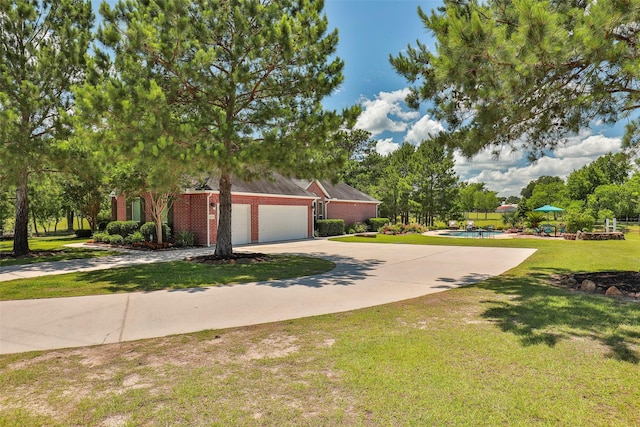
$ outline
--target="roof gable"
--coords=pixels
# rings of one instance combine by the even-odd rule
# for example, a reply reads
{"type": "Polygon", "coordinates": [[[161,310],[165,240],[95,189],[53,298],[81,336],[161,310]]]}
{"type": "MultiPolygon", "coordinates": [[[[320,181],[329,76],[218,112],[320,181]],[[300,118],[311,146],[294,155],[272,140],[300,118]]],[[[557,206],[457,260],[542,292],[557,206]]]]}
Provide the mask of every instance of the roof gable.
{"type": "Polygon", "coordinates": [[[343,182],[340,182],[334,185],[330,181],[322,180],[323,181],[317,180],[320,186],[330,199],[354,201],[373,202],[379,202],[378,200],[354,188],[343,182]]]}
{"type": "MultiPolygon", "coordinates": [[[[273,173],[270,179],[260,179],[248,182],[241,180],[234,176],[232,179],[232,193],[243,193],[273,195],[280,195],[302,197],[317,198],[317,196],[296,184],[291,180],[277,173],[273,173]]],[[[219,175],[211,175],[203,182],[194,186],[194,190],[207,191],[219,191],[219,175]]]]}

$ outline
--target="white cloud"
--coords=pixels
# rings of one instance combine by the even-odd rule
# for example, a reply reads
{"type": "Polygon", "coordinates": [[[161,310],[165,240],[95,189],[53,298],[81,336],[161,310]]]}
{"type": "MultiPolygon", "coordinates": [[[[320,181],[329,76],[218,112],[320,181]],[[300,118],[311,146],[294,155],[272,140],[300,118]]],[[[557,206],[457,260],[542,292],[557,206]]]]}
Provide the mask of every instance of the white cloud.
{"type": "Polygon", "coordinates": [[[490,151],[483,151],[469,160],[464,158],[457,153],[455,155],[456,164],[455,169],[463,181],[474,182],[486,182],[487,188],[498,192],[499,196],[519,195],[522,188],[526,186],[529,182],[543,176],[558,176],[564,179],[572,172],[593,161],[606,153],[620,151],[621,138],[611,138],[600,135],[592,135],[591,130],[583,130],[577,135],[568,138],[567,143],[557,148],[552,155],[543,157],[534,163],[528,163],[524,152],[511,152],[507,149],[502,149],[499,160],[493,159],[490,151]]]}
{"type": "MultiPolygon", "coordinates": [[[[523,150],[504,147],[498,149],[499,155],[496,159],[491,150],[484,150],[471,159],[466,159],[458,153],[453,154],[456,162],[455,170],[463,181],[474,182],[486,182],[487,188],[498,192],[499,196],[519,195],[522,188],[530,182],[544,175],[566,178],[573,170],[578,169],[609,152],[619,152],[621,148],[621,138],[607,137],[601,134],[594,135],[592,129],[584,129],[576,135],[568,137],[565,143],[561,144],[549,155],[543,157],[534,163],[529,163],[523,150]]],[[[425,140],[431,139],[444,130],[442,124],[427,115],[421,117],[419,112],[408,109],[404,101],[409,92],[409,88],[390,92],[380,92],[372,99],[363,98],[360,102],[363,110],[356,123],[356,128],[367,130],[374,136],[386,133],[376,144],[376,151],[382,155],[389,155],[401,146],[397,141],[404,141],[416,145],[425,140]]],[[[523,141],[516,141],[515,146],[520,147],[523,141]]]]}
{"type": "Polygon", "coordinates": [[[445,130],[441,123],[435,120],[431,120],[430,116],[426,115],[412,125],[407,134],[405,140],[410,143],[418,146],[422,141],[431,139],[433,138],[445,130]]]}
{"type": "Polygon", "coordinates": [[[378,140],[376,144],[376,150],[379,154],[384,156],[389,154],[397,150],[401,146],[393,141],[392,138],[386,138],[388,139],[378,140]]]}
{"type": "Polygon", "coordinates": [[[599,157],[610,152],[618,152],[621,148],[621,138],[611,138],[600,134],[598,135],[591,135],[591,132],[581,133],[578,138],[586,134],[587,136],[576,141],[576,138],[570,139],[566,145],[556,148],[555,153],[556,157],[561,157],[565,158],[572,157],[599,157]]]}
{"type": "Polygon", "coordinates": [[[358,118],[355,127],[361,129],[371,132],[372,136],[378,135],[386,131],[395,132],[404,132],[408,126],[408,121],[415,119],[420,116],[418,111],[408,111],[403,108],[404,100],[409,93],[409,89],[403,89],[391,92],[381,92],[372,100],[364,98],[360,102],[363,108],[363,111],[358,118]]]}

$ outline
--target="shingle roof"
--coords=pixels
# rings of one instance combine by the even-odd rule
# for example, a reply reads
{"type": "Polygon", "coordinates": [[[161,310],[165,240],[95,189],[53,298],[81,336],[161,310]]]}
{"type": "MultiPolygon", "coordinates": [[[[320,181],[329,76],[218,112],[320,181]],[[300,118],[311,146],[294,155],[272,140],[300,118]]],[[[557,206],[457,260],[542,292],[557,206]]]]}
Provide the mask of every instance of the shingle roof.
{"type": "MultiPolygon", "coordinates": [[[[242,181],[233,176],[232,181],[232,193],[249,193],[256,194],[279,195],[302,197],[316,198],[317,196],[301,187],[297,185],[292,180],[274,172],[271,179],[261,179],[248,182],[242,181]]],[[[194,186],[194,190],[215,191],[219,191],[219,175],[212,175],[207,178],[205,182],[199,184],[194,186]]]]}
{"type": "Polygon", "coordinates": [[[329,181],[322,180],[317,182],[319,182],[327,193],[329,198],[339,200],[374,202],[379,202],[378,200],[352,187],[345,183],[341,182],[334,185],[329,181]]]}

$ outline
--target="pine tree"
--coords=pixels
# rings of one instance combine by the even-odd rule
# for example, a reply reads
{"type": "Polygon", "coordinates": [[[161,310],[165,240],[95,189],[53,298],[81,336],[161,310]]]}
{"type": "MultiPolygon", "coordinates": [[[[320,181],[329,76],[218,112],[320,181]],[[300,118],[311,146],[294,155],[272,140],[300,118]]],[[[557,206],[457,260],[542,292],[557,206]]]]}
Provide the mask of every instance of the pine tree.
{"type": "MultiPolygon", "coordinates": [[[[347,116],[352,123],[356,109],[342,114],[322,109],[321,100],[335,90],[342,81],[343,62],[334,56],[338,39],[336,31],[328,32],[328,21],[322,13],[323,2],[319,0],[198,0],[122,1],[112,9],[104,3],[101,9],[104,19],[98,36],[106,50],[97,53],[97,60],[108,75],[105,93],[118,93],[128,100],[101,107],[142,112],[132,134],[120,133],[120,148],[156,159],[162,166],[181,161],[189,164],[190,169],[219,174],[220,202],[216,255],[231,256],[231,180],[233,176],[246,180],[269,176],[274,171],[302,177],[318,177],[342,164],[346,159],[346,154],[339,145],[337,135],[347,116]],[[155,129],[151,135],[139,131],[146,127],[155,129]]],[[[123,132],[128,125],[124,120],[120,128],[123,132]]]]}
{"type": "Polygon", "coordinates": [[[526,151],[531,159],[535,159],[565,139],[569,133],[576,132],[597,118],[609,124],[631,115],[624,141],[628,147],[640,144],[640,120],[632,114],[639,109],[640,53],[637,47],[640,30],[640,0],[561,1],[511,0],[467,1],[447,0],[442,7],[428,15],[420,9],[419,14],[425,26],[435,37],[435,53],[422,43],[391,59],[392,66],[414,85],[408,101],[415,107],[423,101],[432,101],[434,116],[446,123],[449,132],[442,137],[444,143],[460,149],[468,157],[484,149],[505,146],[526,151]]]}
{"type": "Polygon", "coordinates": [[[69,129],[65,125],[63,117],[73,109],[74,99],[70,91],[72,85],[80,82],[84,78],[85,64],[85,54],[91,41],[91,28],[94,22],[90,1],[76,0],[36,1],[20,0],[14,1],[0,0],[0,124],[0,178],[16,188],[16,213],[13,251],[16,256],[23,256],[29,252],[28,235],[29,202],[28,187],[30,177],[48,168],[56,160],[57,144],[66,136],[69,129]]]}

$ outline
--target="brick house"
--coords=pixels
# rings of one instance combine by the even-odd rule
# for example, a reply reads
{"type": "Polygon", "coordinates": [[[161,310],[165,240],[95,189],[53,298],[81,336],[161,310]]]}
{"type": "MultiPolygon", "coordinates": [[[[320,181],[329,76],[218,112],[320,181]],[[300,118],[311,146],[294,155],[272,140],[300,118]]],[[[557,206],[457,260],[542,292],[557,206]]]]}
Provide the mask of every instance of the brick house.
{"type": "Polygon", "coordinates": [[[315,180],[311,181],[295,180],[296,183],[304,189],[314,194],[318,197],[316,204],[315,215],[315,219],[343,219],[347,228],[357,222],[365,222],[368,218],[378,217],[378,207],[381,202],[370,196],[342,182],[335,184],[325,180],[315,180]]]}
{"type": "MultiPolygon", "coordinates": [[[[243,182],[234,178],[232,182],[232,245],[309,238],[314,236],[314,222],[313,209],[317,196],[301,188],[288,179],[274,173],[274,180],[258,180],[251,182],[243,182]]],[[[195,236],[195,245],[212,246],[217,240],[219,197],[218,178],[212,177],[178,195],[166,217],[166,221],[174,234],[181,231],[192,231],[195,236]]],[[[129,200],[123,195],[112,198],[112,217],[117,220],[133,220],[143,222],[152,220],[151,212],[143,197],[129,200]]]]}
{"type": "MultiPolygon", "coordinates": [[[[235,178],[232,182],[232,241],[233,245],[310,238],[314,236],[314,224],[316,219],[342,218],[347,225],[376,216],[378,201],[345,184],[332,185],[328,182],[291,180],[275,173],[272,180],[264,179],[246,183],[235,178]]],[[[174,234],[183,231],[193,231],[196,245],[209,246],[214,245],[217,239],[219,199],[218,177],[212,177],[186,190],[176,198],[165,219],[174,234]]],[[[124,194],[112,198],[112,219],[117,220],[134,220],[141,223],[152,220],[151,210],[143,197],[127,200],[124,194]]]]}

